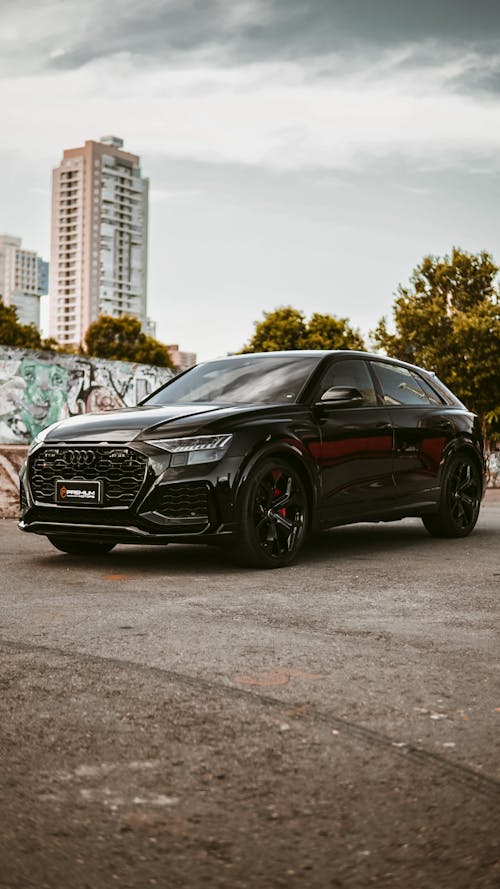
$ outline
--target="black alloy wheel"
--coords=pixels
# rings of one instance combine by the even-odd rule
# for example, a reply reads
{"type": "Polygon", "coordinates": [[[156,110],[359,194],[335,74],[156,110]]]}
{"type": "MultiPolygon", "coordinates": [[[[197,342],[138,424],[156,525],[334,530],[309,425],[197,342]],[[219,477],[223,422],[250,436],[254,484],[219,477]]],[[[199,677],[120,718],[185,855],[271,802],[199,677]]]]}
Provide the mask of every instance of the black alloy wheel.
{"type": "Polygon", "coordinates": [[[474,528],[478,518],[482,494],[482,480],[480,471],[475,459],[459,454],[451,459],[445,471],[441,489],[441,503],[437,513],[423,517],[422,520],[427,530],[433,537],[458,538],[467,536],[474,528]]]}
{"type": "Polygon", "coordinates": [[[277,457],[264,461],[256,466],[246,483],[240,513],[241,529],[235,553],[238,562],[254,567],[275,568],[289,565],[297,555],[305,539],[308,524],[309,508],[306,487],[301,475],[285,460],[277,457]]]}
{"type": "Polygon", "coordinates": [[[49,535],[48,539],[53,546],[63,552],[72,555],[78,555],[82,556],[87,555],[103,555],[108,553],[114,548],[115,544],[92,540],[75,540],[69,537],[49,535]]]}

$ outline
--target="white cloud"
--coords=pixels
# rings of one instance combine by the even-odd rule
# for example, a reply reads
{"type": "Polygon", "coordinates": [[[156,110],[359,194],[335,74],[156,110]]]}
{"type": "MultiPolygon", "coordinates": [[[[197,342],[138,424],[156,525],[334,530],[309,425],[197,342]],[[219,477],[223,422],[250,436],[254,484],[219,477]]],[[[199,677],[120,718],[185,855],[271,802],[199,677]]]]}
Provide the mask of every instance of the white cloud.
{"type": "Polygon", "coordinates": [[[2,108],[0,229],[21,235],[26,246],[49,256],[50,224],[50,167],[59,163],[62,150],[111,132],[124,138],[126,148],[141,155],[144,175],[151,175],[149,312],[158,322],[158,336],[208,357],[241,347],[262,311],[288,301],[307,312],[324,311],[349,316],[366,331],[390,306],[394,289],[425,253],[444,253],[455,242],[469,249],[496,248],[498,171],[500,167],[500,55],[492,44],[465,45],[470,30],[464,26],[460,51],[448,30],[440,43],[387,41],[393,49],[380,50],[385,31],[380,17],[373,41],[364,42],[357,22],[348,41],[335,29],[336,53],[327,27],[334,7],[346,9],[354,20],[356,4],[265,0],[143,0],[90,0],[85,6],[73,0],[5,0],[0,5],[0,103],[2,108]],[[282,172],[303,170],[305,175],[280,176],[282,172]]]}
{"type": "Polygon", "coordinates": [[[33,144],[46,153],[53,151],[55,163],[63,147],[69,147],[111,131],[123,136],[129,150],[210,162],[262,165],[279,171],[321,166],[326,169],[354,169],[391,154],[407,157],[417,164],[445,167],[465,162],[477,164],[500,154],[500,99],[460,92],[456,84],[481,62],[473,53],[429,61],[430,46],[426,47],[426,66],[415,68],[415,47],[385,53],[371,63],[334,56],[317,64],[271,63],[222,68],[206,66],[138,70],[127,53],[77,70],[3,80],[0,85],[3,114],[3,148],[32,151],[33,144]]]}
{"type": "Polygon", "coordinates": [[[66,0],[40,0],[35,4],[17,1],[12,3],[2,2],[0,10],[0,69],[7,77],[9,72],[36,71],[48,58],[53,57],[51,50],[58,45],[64,46],[80,32],[90,11],[82,5],[80,10],[66,0]]]}

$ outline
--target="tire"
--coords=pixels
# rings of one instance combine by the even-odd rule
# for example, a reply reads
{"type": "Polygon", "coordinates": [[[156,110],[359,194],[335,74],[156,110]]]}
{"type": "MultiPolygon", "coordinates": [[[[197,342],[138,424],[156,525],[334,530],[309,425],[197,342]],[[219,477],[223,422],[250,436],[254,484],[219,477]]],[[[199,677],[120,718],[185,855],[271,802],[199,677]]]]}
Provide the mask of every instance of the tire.
{"type": "Polygon", "coordinates": [[[478,465],[474,459],[465,454],[459,454],[451,458],[445,472],[441,487],[440,505],[437,513],[423,516],[422,521],[427,531],[434,537],[447,538],[459,538],[468,536],[474,528],[478,518],[482,495],[482,478],[478,465]]]}
{"type": "Polygon", "coordinates": [[[261,462],[254,468],[246,482],[242,494],[240,513],[240,530],[234,554],[237,563],[252,567],[279,568],[289,565],[296,557],[304,542],[309,522],[309,506],[306,486],[300,474],[285,460],[277,456],[261,462]]]}
{"type": "Polygon", "coordinates": [[[51,535],[47,538],[55,548],[65,553],[73,555],[101,555],[109,553],[114,547],[115,543],[105,543],[98,541],[91,540],[85,541],[51,535]]]}

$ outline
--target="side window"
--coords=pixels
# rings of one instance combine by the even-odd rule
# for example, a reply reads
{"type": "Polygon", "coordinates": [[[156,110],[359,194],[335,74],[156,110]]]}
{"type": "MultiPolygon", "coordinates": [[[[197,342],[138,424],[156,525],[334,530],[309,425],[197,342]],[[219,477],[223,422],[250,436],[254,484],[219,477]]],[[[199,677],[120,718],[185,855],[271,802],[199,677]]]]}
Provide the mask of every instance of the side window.
{"type": "Polygon", "coordinates": [[[320,400],[324,392],[330,388],[336,386],[356,388],[360,391],[364,399],[363,406],[375,406],[378,404],[377,397],[369,370],[365,362],[359,359],[348,359],[331,362],[319,384],[315,399],[320,400]]]}
{"type": "Polygon", "coordinates": [[[446,403],[444,399],[431,385],[426,379],[422,377],[418,374],[413,374],[428,396],[430,403],[437,405],[442,405],[446,403]]]}
{"type": "Polygon", "coordinates": [[[434,405],[442,403],[433,389],[429,386],[425,386],[424,382],[408,369],[379,362],[373,362],[372,367],[379,381],[383,396],[384,404],[389,406],[400,405],[434,405]]]}

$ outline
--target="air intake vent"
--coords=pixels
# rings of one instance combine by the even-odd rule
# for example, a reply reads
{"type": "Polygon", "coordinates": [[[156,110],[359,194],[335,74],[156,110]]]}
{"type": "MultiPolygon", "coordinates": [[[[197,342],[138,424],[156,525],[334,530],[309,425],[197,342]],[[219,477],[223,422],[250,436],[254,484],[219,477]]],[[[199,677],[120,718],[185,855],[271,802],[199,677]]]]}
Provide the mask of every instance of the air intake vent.
{"type": "Polygon", "coordinates": [[[156,491],[154,509],[167,517],[179,520],[196,517],[204,521],[208,521],[209,509],[209,487],[204,481],[164,485],[160,486],[156,491]]]}
{"type": "Polygon", "coordinates": [[[23,482],[21,481],[19,491],[19,503],[21,515],[25,512],[28,506],[28,503],[26,493],[23,482]]]}

